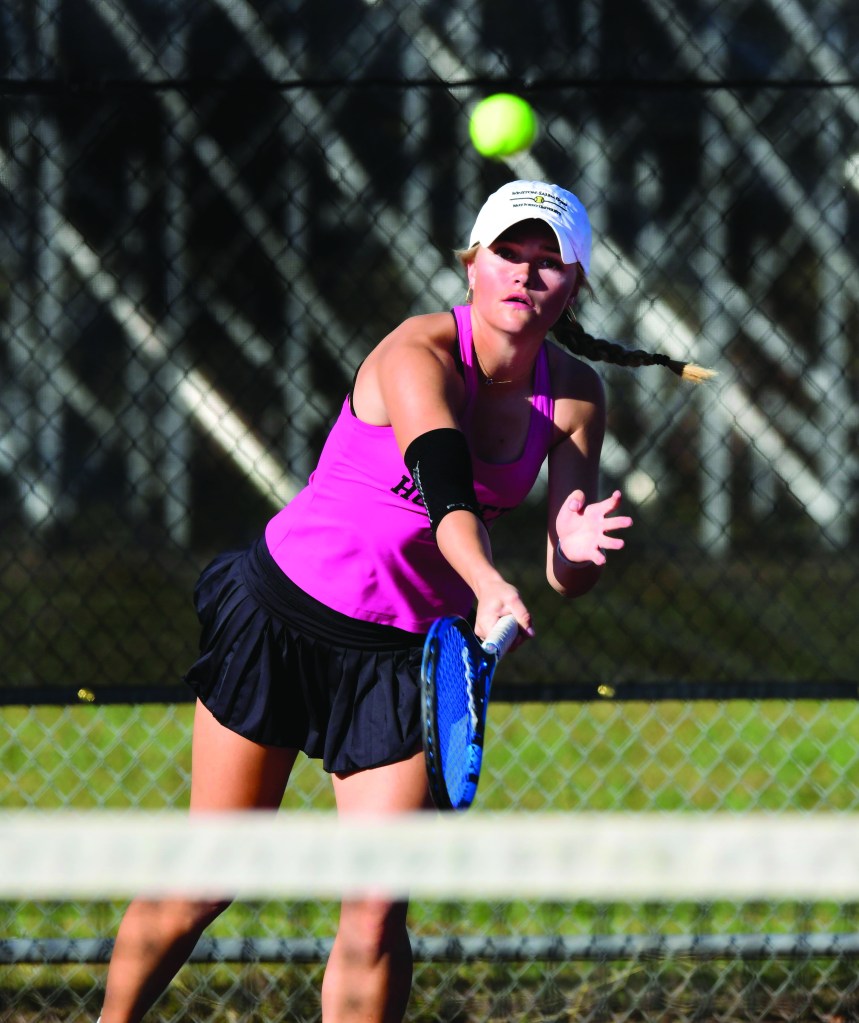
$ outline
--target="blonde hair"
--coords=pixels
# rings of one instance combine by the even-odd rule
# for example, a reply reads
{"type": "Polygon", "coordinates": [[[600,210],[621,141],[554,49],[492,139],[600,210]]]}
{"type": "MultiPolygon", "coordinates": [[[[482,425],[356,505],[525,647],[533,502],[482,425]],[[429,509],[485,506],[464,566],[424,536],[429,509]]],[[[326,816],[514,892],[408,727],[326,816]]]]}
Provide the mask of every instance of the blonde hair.
{"type": "MultiPolygon", "coordinates": [[[[592,361],[600,361],[632,369],[654,365],[663,366],[682,379],[695,383],[700,383],[715,376],[715,372],[692,363],[674,359],[662,353],[653,353],[638,349],[631,349],[618,343],[596,338],[586,332],[577,320],[571,306],[551,329],[552,335],[559,344],[576,356],[592,361]]],[[[454,251],[462,267],[466,268],[475,260],[479,243],[468,248],[454,251]]],[[[593,298],[594,293],[582,266],[577,263],[578,271],[576,293],[583,288],[593,298]]],[[[470,301],[471,288],[469,288],[466,301],[470,301]]]]}
{"type": "Polygon", "coordinates": [[[634,369],[643,366],[659,365],[668,369],[681,379],[696,383],[700,383],[715,376],[715,372],[692,363],[674,359],[664,354],[629,348],[618,343],[596,338],[586,332],[576,319],[570,308],[551,330],[555,340],[573,354],[591,361],[601,361],[620,366],[634,369]]]}
{"type": "Polygon", "coordinates": [[[480,246],[478,242],[466,249],[454,250],[454,254],[462,266],[466,268],[475,260],[477,252],[480,246]]]}

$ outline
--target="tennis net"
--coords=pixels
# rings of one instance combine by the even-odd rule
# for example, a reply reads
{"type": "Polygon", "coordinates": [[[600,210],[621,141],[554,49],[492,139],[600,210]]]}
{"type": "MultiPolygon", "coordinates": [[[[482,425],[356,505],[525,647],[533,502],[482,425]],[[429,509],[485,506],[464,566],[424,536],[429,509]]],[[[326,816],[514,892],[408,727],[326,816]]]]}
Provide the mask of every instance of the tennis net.
{"type": "Polygon", "coordinates": [[[238,1020],[318,1020],[318,988],[336,924],[337,900],[342,895],[411,893],[411,927],[416,964],[412,1020],[448,1020],[697,1019],[851,1019],[858,1003],[854,960],[859,954],[859,817],[846,814],[470,814],[340,819],[321,812],[187,817],[183,814],[22,812],[0,815],[0,962],[5,963],[0,989],[0,1019],[23,1023],[50,1018],[96,1019],[112,939],[126,899],[132,895],[237,896],[237,900],[200,941],[182,975],[153,1011],[153,1021],[187,1017],[238,1020]]]}

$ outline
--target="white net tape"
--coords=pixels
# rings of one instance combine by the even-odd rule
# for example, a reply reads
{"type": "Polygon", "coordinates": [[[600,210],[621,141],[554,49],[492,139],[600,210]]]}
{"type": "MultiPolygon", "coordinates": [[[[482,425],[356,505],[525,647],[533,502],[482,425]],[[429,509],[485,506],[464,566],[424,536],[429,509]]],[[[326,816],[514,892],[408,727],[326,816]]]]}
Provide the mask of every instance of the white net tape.
{"type": "Polygon", "coordinates": [[[859,817],[852,815],[740,815],[484,814],[338,818],[327,813],[227,814],[188,817],[182,813],[0,813],[0,898],[56,899],[74,896],[96,899],[143,895],[330,898],[366,893],[443,899],[522,898],[616,901],[748,900],[763,899],[859,901],[859,817]]]}

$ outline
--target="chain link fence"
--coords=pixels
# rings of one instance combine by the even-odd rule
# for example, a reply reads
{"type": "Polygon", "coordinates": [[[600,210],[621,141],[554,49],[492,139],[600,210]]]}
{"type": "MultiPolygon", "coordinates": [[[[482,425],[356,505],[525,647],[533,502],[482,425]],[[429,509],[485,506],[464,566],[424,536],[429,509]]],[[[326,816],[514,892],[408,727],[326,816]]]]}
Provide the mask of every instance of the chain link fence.
{"type": "MultiPolygon", "coordinates": [[[[196,653],[197,627],[189,596],[198,572],[214,552],[248,543],[307,477],[361,359],[402,317],[462,303],[466,286],[451,251],[463,245],[484,195],[513,176],[556,180],[581,196],[594,223],[593,297],[579,313],[588,331],[716,368],[716,380],[693,390],[656,371],[602,368],[611,409],[602,487],[620,487],[637,525],[597,589],[582,601],[563,603],[542,579],[545,514],[542,480],[525,506],[495,527],[497,556],[535,614],[539,637],[503,667],[481,804],[498,809],[857,809],[856,391],[859,332],[859,18],[846,0],[668,0],[511,3],[341,0],[334,6],[297,0],[11,0],[0,8],[4,102],[0,117],[0,646],[3,713],[1,807],[175,806],[185,802],[190,708],[178,680],[196,653]],[[525,94],[538,111],[542,131],[532,151],[503,164],[484,161],[469,146],[466,119],[476,100],[501,89],[525,94]]],[[[725,967],[722,982],[700,961],[563,962],[499,969],[486,946],[480,964],[456,973],[426,953],[416,984],[441,1018],[559,1017],[560,990],[579,1014],[683,1017],[694,994],[715,1017],[854,1017],[855,985],[843,960],[725,967]]],[[[14,964],[0,989],[0,1019],[87,1018],[97,1007],[101,967],[28,965],[20,939],[100,941],[85,954],[98,963],[118,917],[116,908],[6,907],[0,954],[14,964]]],[[[217,1016],[222,997],[248,1020],[261,999],[270,1019],[312,1017],[317,964],[334,912],[323,909],[290,923],[289,935],[315,942],[313,955],[279,947],[271,970],[252,963],[195,967],[164,1019],[195,996],[200,1015],[217,1016]]],[[[810,917],[701,914],[687,931],[855,931],[851,906],[810,917]]],[[[597,920],[541,913],[536,932],[671,930],[671,919],[605,909],[597,920]]],[[[424,934],[523,930],[497,907],[471,917],[424,920],[424,934]]],[[[283,913],[265,907],[221,921],[219,936],[283,937],[283,913]]],[[[309,764],[300,772],[292,805],[328,806],[325,780],[309,764]]]]}

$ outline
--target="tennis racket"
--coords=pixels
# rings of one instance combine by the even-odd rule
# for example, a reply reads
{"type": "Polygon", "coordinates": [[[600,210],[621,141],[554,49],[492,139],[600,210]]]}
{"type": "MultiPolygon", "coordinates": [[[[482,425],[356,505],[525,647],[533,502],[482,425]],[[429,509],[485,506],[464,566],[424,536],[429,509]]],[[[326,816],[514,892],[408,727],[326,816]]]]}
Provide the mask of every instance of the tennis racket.
{"type": "Polygon", "coordinates": [[[425,641],[422,664],[422,724],[425,758],[430,789],[435,804],[441,809],[466,810],[475,797],[481,768],[488,700],[496,666],[517,635],[518,627],[514,616],[502,617],[482,645],[466,621],[459,617],[443,617],[434,622],[425,641]]]}

